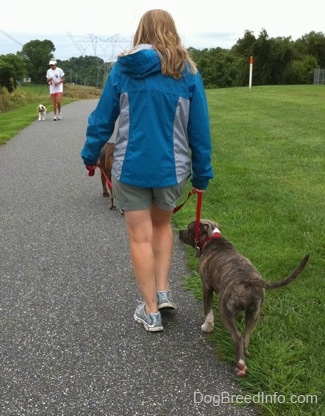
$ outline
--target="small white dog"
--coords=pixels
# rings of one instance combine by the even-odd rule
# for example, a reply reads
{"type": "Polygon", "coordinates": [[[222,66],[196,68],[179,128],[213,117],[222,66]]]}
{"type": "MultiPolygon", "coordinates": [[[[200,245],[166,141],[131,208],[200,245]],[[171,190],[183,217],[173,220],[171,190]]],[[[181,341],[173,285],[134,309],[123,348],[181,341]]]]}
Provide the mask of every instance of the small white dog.
{"type": "Polygon", "coordinates": [[[38,120],[40,121],[42,120],[43,122],[46,118],[47,109],[43,104],[39,104],[38,107],[38,120]]]}

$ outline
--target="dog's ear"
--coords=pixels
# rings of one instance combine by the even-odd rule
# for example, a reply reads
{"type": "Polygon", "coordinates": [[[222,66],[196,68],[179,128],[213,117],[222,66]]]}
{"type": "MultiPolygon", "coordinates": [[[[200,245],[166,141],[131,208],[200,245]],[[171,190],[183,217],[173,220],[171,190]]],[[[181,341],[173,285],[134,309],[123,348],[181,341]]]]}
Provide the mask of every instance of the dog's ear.
{"type": "Polygon", "coordinates": [[[201,229],[202,233],[203,233],[209,237],[213,234],[214,228],[215,230],[216,225],[215,223],[209,220],[201,220],[201,229]]]}
{"type": "Polygon", "coordinates": [[[210,236],[212,232],[210,224],[205,222],[206,223],[201,224],[201,235],[203,235],[210,236]]]}

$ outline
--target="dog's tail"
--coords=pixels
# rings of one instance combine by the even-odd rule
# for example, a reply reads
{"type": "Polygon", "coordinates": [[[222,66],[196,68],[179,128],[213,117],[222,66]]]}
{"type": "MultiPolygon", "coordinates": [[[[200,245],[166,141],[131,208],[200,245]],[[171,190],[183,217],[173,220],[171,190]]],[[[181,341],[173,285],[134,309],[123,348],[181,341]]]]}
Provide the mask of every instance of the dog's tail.
{"type": "Polygon", "coordinates": [[[307,263],[309,258],[309,254],[307,254],[303,259],[300,264],[292,274],[286,278],[281,281],[276,282],[272,282],[261,280],[259,280],[257,284],[265,288],[266,289],[271,289],[280,288],[285,286],[289,284],[295,279],[297,278],[299,274],[303,271],[307,263]]]}

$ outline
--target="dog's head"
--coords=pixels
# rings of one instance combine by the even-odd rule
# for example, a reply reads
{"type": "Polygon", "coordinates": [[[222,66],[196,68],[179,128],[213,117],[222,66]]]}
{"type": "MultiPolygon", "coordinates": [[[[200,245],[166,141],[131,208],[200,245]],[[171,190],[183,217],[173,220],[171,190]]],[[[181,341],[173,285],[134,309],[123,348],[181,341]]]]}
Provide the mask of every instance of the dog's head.
{"type": "Polygon", "coordinates": [[[46,107],[42,104],[39,104],[38,107],[38,112],[42,112],[46,111],[46,107]]]}
{"type": "Polygon", "coordinates": [[[196,220],[189,223],[187,228],[179,231],[179,237],[182,242],[191,246],[196,249],[201,248],[206,240],[210,238],[216,233],[220,233],[220,228],[219,224],[209,220],[201,219],[200,221],[198,233],[198,240],[197,242],[195,233],[196,229],[196,220]]]}

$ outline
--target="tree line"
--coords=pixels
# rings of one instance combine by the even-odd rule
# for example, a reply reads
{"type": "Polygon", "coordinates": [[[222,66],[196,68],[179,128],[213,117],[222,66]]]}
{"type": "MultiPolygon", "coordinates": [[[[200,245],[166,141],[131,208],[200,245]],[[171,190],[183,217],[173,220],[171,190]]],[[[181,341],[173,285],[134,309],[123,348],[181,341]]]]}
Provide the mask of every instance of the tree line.
{"type": "Polygon", "coordinates": [[[223,87],[246,86],[249,81],[249,58],[253,56],[253,85],[279,85],[302,84],[313,84],[314,68],[325,68],[325,34],[321,32],[311,32],[294,41],[289,37],[282,37],[270,38],[264,28],[256,38],[251,30],[246,32],[229,51],[221,48],[205,49],[200,51],[190,48],[191,55],[201,71],[205,86],[214,88],[223,87]]]}
{"type": "MultiPolygon", "coordinates": [[[[252,31],[245,31],[244,36],[238,40],[232,48],[226,49],[218,47],[200,50],[190,47],[188,51],[200,70],[206,88],[215,88],[238,87],[248,85],[249,71],[249,57],[254,56],[253,85],[312,84],[315,68],[325,68],[325,34],[321,32],[311,32],[294,41],[289,37],[280,37],[270,38],[267,32],[264,28],[256,38],[252,31]]],[[[18,85],[26,76],[33,82],[39,84],[46,83],[45,74],[48,67],[48,63],[55,53],[55,46],[51,40],[32,40],[24,45],[21,51],[14,54],[0,55],[0,88],[4,87],[11,93],[18,85]]],[[[114,62],[107,62],[96,56],[81,56],[62,61],[58,60],[58,64],[65,72],[67,82],[101,88],[105,81],[114,62]]]]}

